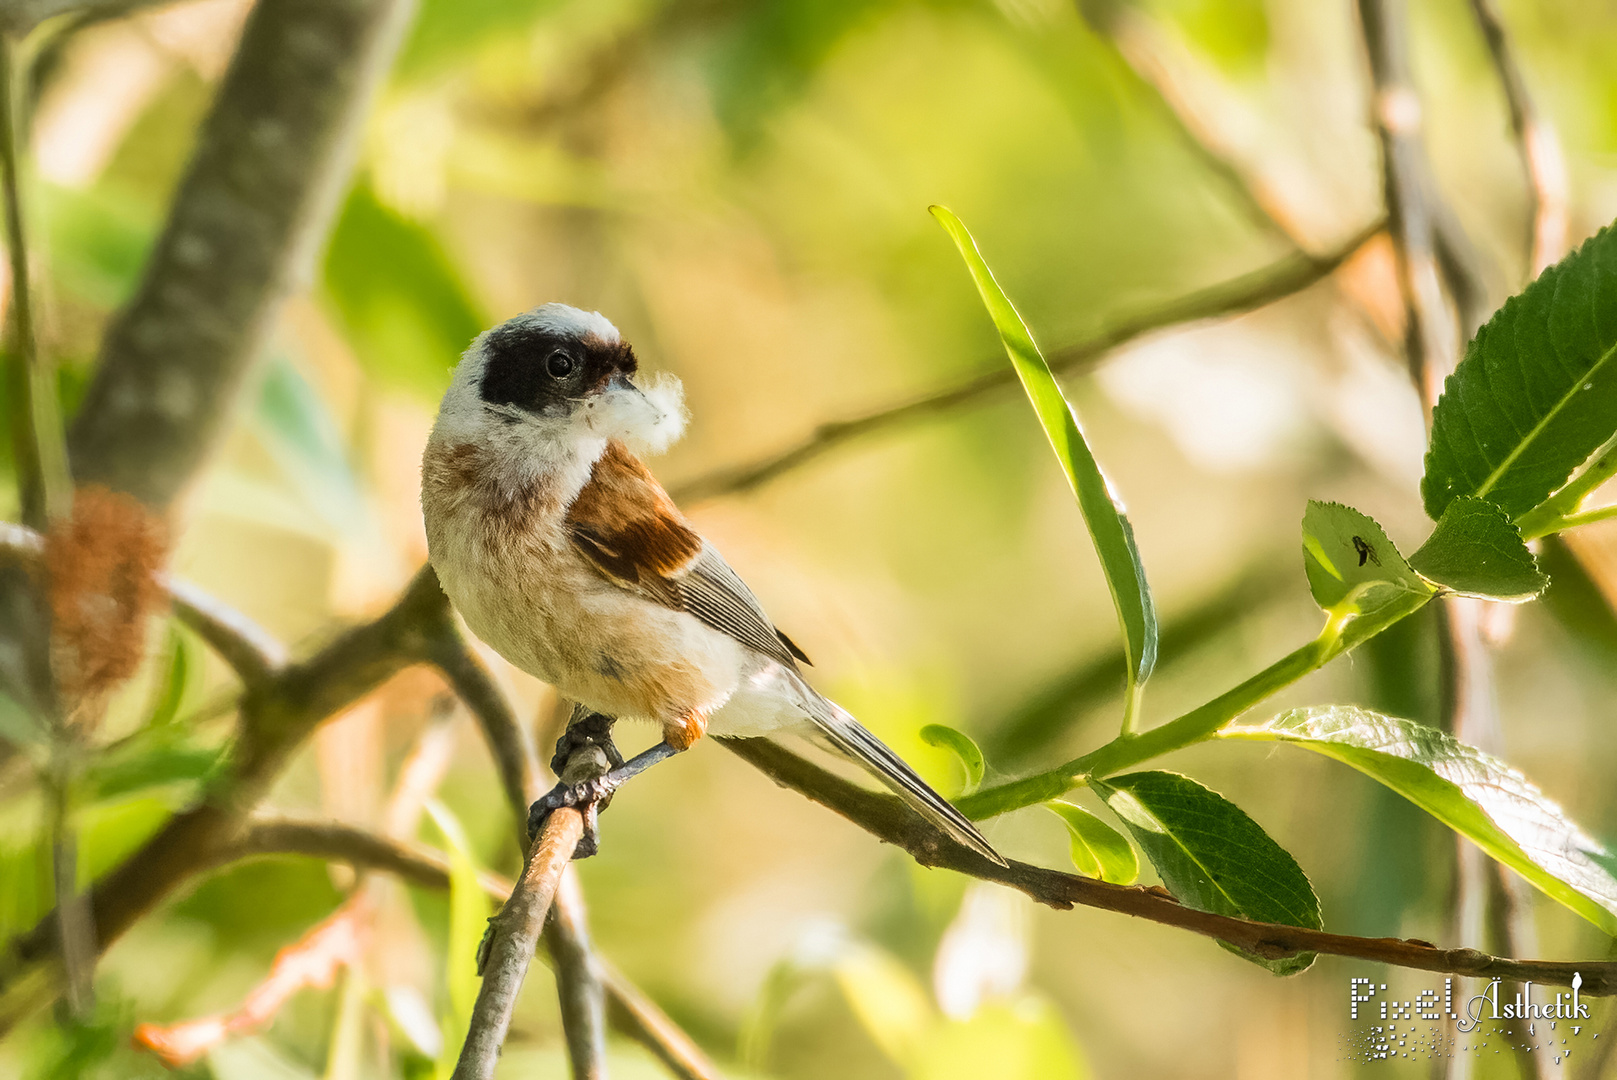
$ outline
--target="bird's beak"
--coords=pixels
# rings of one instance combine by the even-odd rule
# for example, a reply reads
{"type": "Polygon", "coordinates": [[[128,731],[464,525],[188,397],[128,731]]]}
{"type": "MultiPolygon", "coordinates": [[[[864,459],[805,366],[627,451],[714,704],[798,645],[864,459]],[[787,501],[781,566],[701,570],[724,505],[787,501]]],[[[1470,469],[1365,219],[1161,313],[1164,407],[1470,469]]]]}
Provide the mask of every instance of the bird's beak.
{"type": "Polygon", "coordinates": [[[624,372],[616,372],[608,379],[608,386],[613,389],[627,390],[644,397],[642,392],[624,372]]]}

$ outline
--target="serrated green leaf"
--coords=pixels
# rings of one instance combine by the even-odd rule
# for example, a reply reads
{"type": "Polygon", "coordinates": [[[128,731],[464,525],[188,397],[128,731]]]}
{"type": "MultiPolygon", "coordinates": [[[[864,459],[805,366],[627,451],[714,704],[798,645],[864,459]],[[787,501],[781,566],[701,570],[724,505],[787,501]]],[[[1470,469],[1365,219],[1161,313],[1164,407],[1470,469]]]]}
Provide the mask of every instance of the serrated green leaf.
{"type": "Polygon", "coordinates": [[[954,728],[940,724],[927,724],[920,729],[919,736],[926,744],[947,749],[955,755],[965,772],[966,782],[963,793],[969,794],[977,790],[983,780],[986,769],[985,760],[981,750],[969,736],[954,728]]]}
{"type": "Polygon", "coordinates": [[[1500,505],[1513,519],[1536,507],[1566,482],[1572,471],[1617,432],[1617,231],[1608,226],[1504,304],[1476,334],[1435,407],[1422,491],[1426,513],[1438,520],[1456,497],[1477,496],[1500,505]]]}
{"type": "Polygon", "coordinates": [[[1314,599],[1326,612],[1338,617],[1369,613],[1411,594],[1430,594],[1434,590],[1410,567],[1379,525],[1367,515],[1340,503],[1309,501],[1303,521],[1303,543],[1305,571],[1314,599]]]}
{"type": "MultiPolygon", "coordinates": [[[[1143,771],[1091,783],[1094,789],[1120,818],[1156,868],[1165,885],[1178,901],[1198,910],[1312,929],[1322,929],[1320,906],[1309,880],[1294,859],[1243,811],[1221,795],[1182,775],[1163,771],[1143,771]]],[[[1225,945],[1238,954],[1280,975],[1296,974],[1313,964],[1315,953],[1270,960],[1225,945]]]]}
{"type": "Polygon", "coordinates": [[[1503,601],[1526,601],[1540,594],[1550,583],[1521,537],[1520,531],[1501,508],[1482,499],[1466,496],[1452,500],[1423,546],[1412,555],[1409,563],[1424,577],[1458,593],[1503,601]]]}
{"type": "Polygon", "coordinates": [[[1084,874],[1116,884],[1131,884],[1138,879],[1139,865],[1133,847],[1126,838],[1090,812],[1076,805],[1059,800],[1045,803],[1046,807],[1063,820],[1070,834],[1072,858],[1075,866],[1084,874]]]}
{"type": "Polygon", "coordinates": [[[1123,632],[1128,663],[1128,683],[1131,690],[1148,680],[1156,660],[1158,633],[1156,612],[1131,524],[1085,440],[1079,421],[1021,317],[998,284],[965,226],[947,209],[935,205],[929,209],[953,239],[968,268],[1017,373],[1076,496],[1105,574],[1123,632]]]}
{"type": "Polygon", "coordinates": [[[1434,728],[1347,705],[1291,710],[1261,725],[1227,727],[1220,737],[1291,742],[1350,765],[1396,791],[1528,879],[1542,891],[1609,933],[1617,933],[1617,886],[1611,853],[1568,820],[1558,806],[1512,767],[1434,728]]]}

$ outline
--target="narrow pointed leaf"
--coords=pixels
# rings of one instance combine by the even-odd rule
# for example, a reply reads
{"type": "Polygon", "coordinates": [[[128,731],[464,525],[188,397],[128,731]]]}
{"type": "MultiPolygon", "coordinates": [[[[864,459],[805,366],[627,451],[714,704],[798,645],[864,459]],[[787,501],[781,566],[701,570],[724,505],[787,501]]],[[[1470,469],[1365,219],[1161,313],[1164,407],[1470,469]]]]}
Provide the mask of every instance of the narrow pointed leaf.
{"type": "Polygon", "coordinates": [[[1434,412],[1422,492],[1427,515],[1438,520],[1454,499],[1469,494],[1498,504],[1514,519],[1537,506],[1565,483],[1572,472],[1617,431],[1617,230],[1606,228],[1505,303],[1478,332],[1446,386],[1434,412]]]}
{"type": "Polygon", "coordinates": [[[1525,877],[1543,892],[1581,915],[1609,934],[1617,934],[1617,865],[1611,852],[1568,820],[1560,808],[1512,767],[1434,728],[1348,705],[1291,710],[1263,724],[1225,728],[1220,737],[1290,742],[1340,760],[1393,789],[1525,877]]]}
{"type": "MultiPolygon", "coordinates": [[[[1116,777],[1091,785],[1129,829],[1174,897],[1191,908],[1250,919],[1321,930],[1320,904],[1308,879],[1294,859],[1251,818],[1226,798],[1183,775],[1162,771],[1145,771],[1116,777]]],[[[1313,952],[1280,959],[1265,958],[1225,945],[1233,951],[1281,976],[1298,973],[1313,964],[1313,952]]]]}
{"type": "Polygon", "coordinates": [[[1309,501],[1303,522],[1303,542],[1305,570],[1312,594],[1322,609],[1335,616],[1366,614],[1411,594],[1430,594],[1433,590],[1407,563],[1376,521],[1354,509],[1337,503],[1309,501]]]}
{"type": "Polygon", "coordinates": [[[1410,559],[1411,565],[1426,578],[1456,592],[1495,600],[1526,601],[1540,594],[1550,582],[1539,569],[1535,558],[1522,539],[1519,529],[1501,508],[1485,500],[1462,496],[1451,501],[1430,537],[1410,559]]]}
{"type": "Polygon", "coordinates": [[[1148,680],[1156,659],[1158,633],[1157,616],[1129,519],[1090,450],[1076,416],[1023,320],[998,284],[965,226],[953,213],[938,205],[930,209],[957,245],[1037,415],[1076,496],[1104,570],[1122,628],[1127,653],[1129,686],[1134,688],[1148,680]]]}
{"type": "Polygon", "coordinates": [[[1064,821],[1069,831],[1073,863],[1082,873],[1116,884],[1131,884],[1138,879],[1139,865],[1133,847],[1124,836],[1082,807],[1062,801],[1053,801],[1043,804],[1064,821]]]}
{"type": "Polygon", "coordinates": [[[978,745],[965,733],[946,725],[929,723],[920,729],[919,736],[928,745],[949,749],[959,761],[965,773],[966,781],[963,793],[968,794],[975,792],[983,780],[986,769],[985,759],[978,745]]]}

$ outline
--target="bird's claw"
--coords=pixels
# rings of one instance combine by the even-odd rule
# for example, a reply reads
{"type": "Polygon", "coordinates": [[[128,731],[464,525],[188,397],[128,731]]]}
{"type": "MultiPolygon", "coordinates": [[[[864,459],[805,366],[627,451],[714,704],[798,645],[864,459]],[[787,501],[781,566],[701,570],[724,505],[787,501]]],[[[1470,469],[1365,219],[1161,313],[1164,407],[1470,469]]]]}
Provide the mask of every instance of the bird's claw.
{"type": "Polygon", "coordinates": [[[583,859],[596,854],[599,849],[598,814],[610,804],[612,794],[617,785],[606,777],[599,777],[572,784],[559,783],[530,807],[528,826],[530,840],[540,834],[546,820],[556,810],[566,807],[579,808],[584,824],[583,833],[575,848],[573,859],[583,859]]]}
{"type": "Polygon", "coordinates": [[[612,738],[613,718],[599,713],[590,713],[568,726],[557,742],[551,763],[551,771],[558,776],[563,775],[570,759],[577,750],[590,746],[599,747],[605,755],[610,768],[617,768],[625,763],[612,738]]]}

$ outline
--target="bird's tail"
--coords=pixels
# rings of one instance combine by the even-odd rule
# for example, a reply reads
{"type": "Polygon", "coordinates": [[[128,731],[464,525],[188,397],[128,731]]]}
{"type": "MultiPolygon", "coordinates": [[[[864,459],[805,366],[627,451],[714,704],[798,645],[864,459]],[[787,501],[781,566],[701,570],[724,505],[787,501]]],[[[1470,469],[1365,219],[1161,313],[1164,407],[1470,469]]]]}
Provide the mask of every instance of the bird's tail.
{"type": "Polygon", "coordinates": [[[927,784],[911,767],[845,710],[799,680],[806,709],[820,733],[833,749],[863,766],[917,813],[957,841],[998,865],[1007,865],[1005,860],[990,844],[969,819],[927,784]]]}

